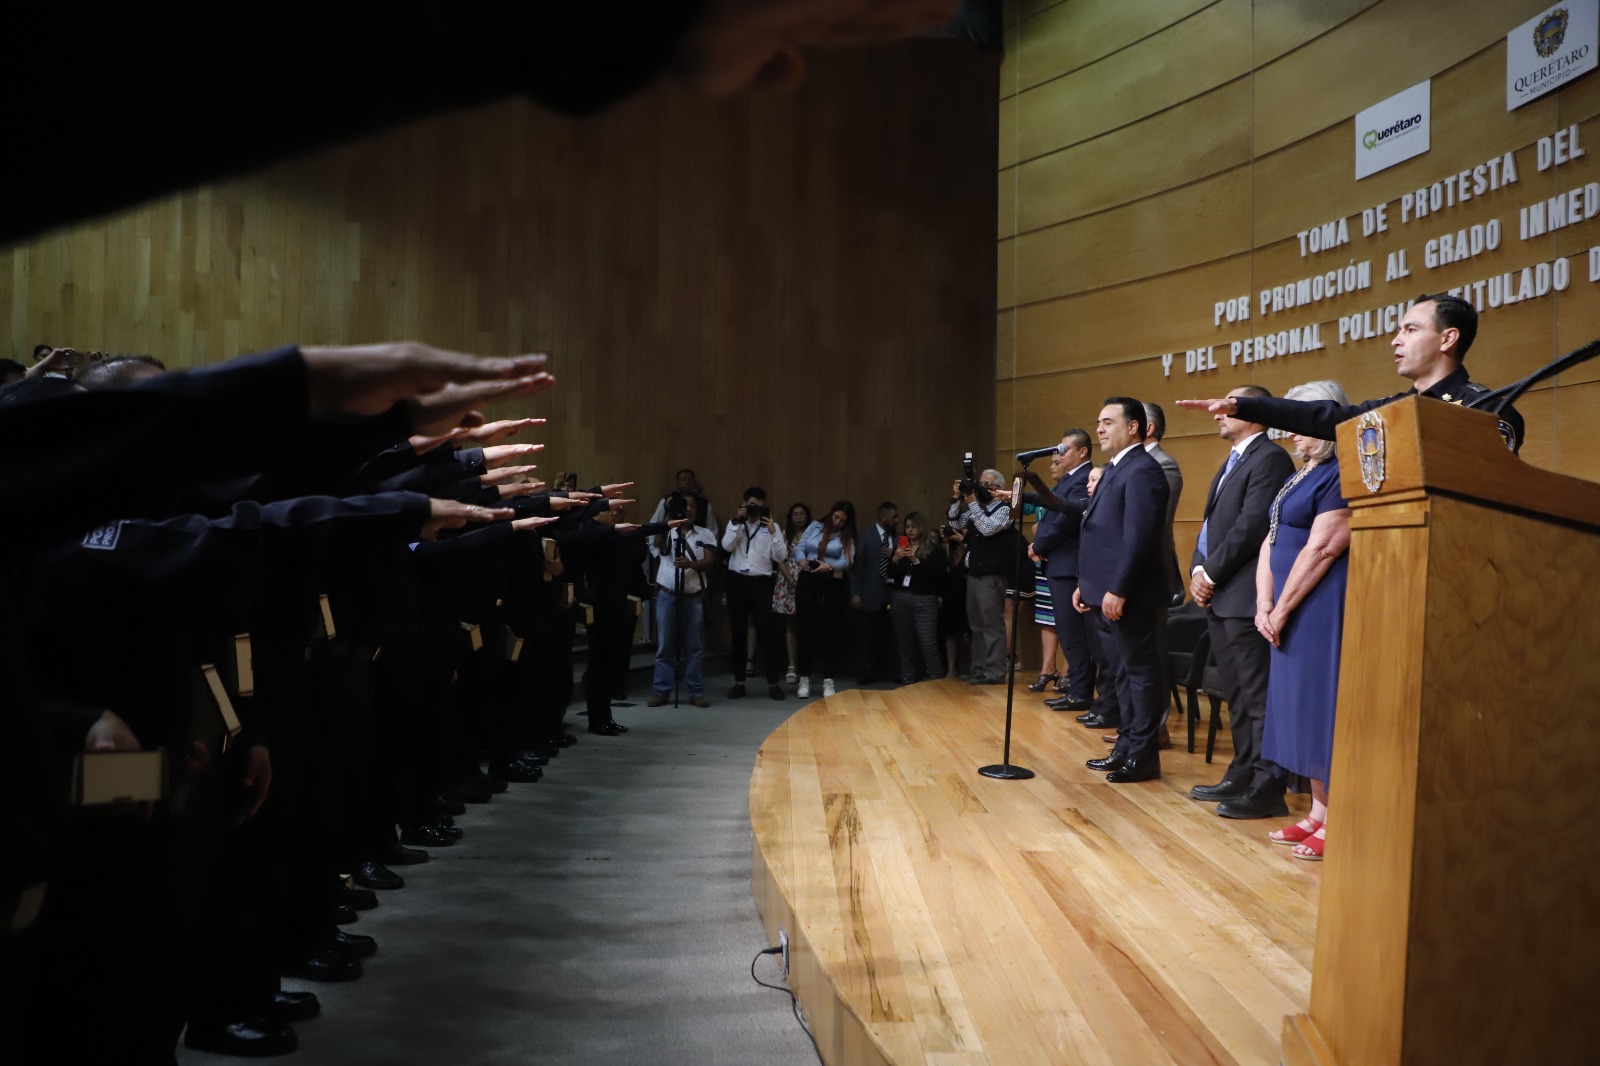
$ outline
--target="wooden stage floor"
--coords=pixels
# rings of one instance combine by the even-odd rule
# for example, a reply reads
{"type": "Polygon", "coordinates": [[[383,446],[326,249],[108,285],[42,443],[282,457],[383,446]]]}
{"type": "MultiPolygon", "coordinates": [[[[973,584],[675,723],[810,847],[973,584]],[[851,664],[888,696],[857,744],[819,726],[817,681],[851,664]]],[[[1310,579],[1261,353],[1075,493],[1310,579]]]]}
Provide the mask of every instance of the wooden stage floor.
{"type": "MultiPolygon", "coordinates": [[[[767,739],[758,756],[750,787],[756,901],[774,945],[781,925],[791,938],[791,977],[829,1066],[869,1064],[1262,1064],[1278,1063],[1284,1016],[1307,1010],[1321,864],[1296,860],[1265,836],[1287,820],[1232,822],[1185,796],[1191,785],[1218,781],[1231,753],[1224,730],[1213,765],[1204,763],[1202,723],[1194,756],[1176,727],[1160,781],[1114,786],[1082,763],[1107,751],[1100,735],[1018,690],[1011,761],[1038,774],[1026,782],[980,777],[977,766],[1001,762],[1005,689],[941,680],[889,691],[850,690],[804,707],[767,739]]],[[[1292,818],[1304,812],[1308,800],[1291,796],[1292,818]]]]}

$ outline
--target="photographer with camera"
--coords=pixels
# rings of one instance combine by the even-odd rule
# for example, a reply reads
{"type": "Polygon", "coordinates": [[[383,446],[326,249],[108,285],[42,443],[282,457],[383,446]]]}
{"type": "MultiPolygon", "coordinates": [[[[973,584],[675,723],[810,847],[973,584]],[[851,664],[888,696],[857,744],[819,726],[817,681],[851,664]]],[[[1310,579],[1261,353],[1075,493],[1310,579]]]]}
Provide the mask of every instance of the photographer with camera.
{"type": "Polygon", "coordinates": [[[734,700],[745,696],[747,628],[754,624],[769,687],[769,696],[776,701],[785,698],[780,685],[786,660],[780,628],[781,618],[772,610],[775,569],[788,559],[789,549],[779,528],[772,519],[764,488],[752,486],[744,491],[744,502],[727,525],[720,546],[729,554],[726,594],[730,625],[730,650],[735,682],[727,697],[734,700]]]}
{"type": "Polygon", "coordinates": [[[679,495],[694,497],[696,510],[691,522],[715,534],[716,516],[713,506],[705,497],[695,471],[686,467],[675,472],[675,491],[659,501],[650,518],[650,524],[657,524],[670,520],[672,516],[668,515],[668,506],[673,497],[679,495]]]}
{"type": "Polygon", "coordinates": [[[687,683],[692,704],[698,707],[711,706],[705,695],[702,669],[706,574],[716,563],[716,535],[696,523],[699,497],[676,491],[664,501],[662,510],[668,523],[687,519],[687,523],[651,540],[650,553],[657,561],[655,578],[658,645],[653,681],[653,692],[646,704],[651,707],[664,706],[677,683],[687,683]]]}
{"type": "Polygon", "coordinates": [[[1005,683],[1007,650],[1005,646],[1004,597],[1007,581],[1018,556],[1017,534],[1011,525],[1010,493],[1001,488],[1003,478],[998,470],[986,469],[978,480],[973,480],[970,455],[962,478],[956,482],[948,513],[950,526],[964,534],[967,551],[967,612],[972,634],[972,669],[965,679],[974,684],[998,684],[1005,683]]]}

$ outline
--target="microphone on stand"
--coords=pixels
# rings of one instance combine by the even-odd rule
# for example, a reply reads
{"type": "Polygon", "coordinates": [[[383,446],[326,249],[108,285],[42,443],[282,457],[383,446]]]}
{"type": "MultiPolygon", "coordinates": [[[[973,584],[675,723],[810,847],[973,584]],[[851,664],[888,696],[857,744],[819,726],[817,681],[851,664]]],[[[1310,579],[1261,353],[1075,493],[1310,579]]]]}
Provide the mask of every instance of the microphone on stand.
{"type": "Polygon", "coordinates": [[[1025,465],[1036,459],[1049,455],[1064,454],[1061,444],[1021,452],[1016,455],[1017,464],[1025,465]]]}

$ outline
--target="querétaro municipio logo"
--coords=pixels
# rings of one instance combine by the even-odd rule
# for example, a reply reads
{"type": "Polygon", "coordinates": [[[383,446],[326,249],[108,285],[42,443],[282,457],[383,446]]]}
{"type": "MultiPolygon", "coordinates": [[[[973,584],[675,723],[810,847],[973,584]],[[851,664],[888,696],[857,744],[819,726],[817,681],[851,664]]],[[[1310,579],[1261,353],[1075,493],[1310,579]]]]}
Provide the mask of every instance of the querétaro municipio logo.
{"type": "Polygon", "coordinates": [[[1533,31],[1533,40],[1538,55],[1543,58],[1548,58],[1554,55],[1562,44],[1569,23],[1569,14],[1566,8],[1556,8],[1537,23],[1533,31]]]}

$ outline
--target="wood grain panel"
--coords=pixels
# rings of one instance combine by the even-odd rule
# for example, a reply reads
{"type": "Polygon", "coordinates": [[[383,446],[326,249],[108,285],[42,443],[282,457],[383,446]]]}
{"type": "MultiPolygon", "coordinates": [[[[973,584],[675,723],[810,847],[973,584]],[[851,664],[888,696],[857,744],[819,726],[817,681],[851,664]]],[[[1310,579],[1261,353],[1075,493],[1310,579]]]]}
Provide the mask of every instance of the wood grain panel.
{"type": "Polygon", "coordinates": [[[1467,3],[1452,6],[1449,17],[1441,18],[1434,0],[1383,0],[1312,40],[1284,57],[1256,69],[1256,152],[1263,155],[1334,125],[1341,125],[1357,112],[1487,49],[1501,55],[1500,98],[1503,111],[1503,37],[1510,28],[1541,10],[1537,5],[1517,5],[1526,11],[1519,17],[1498,3],[1467,3]],[[1410,41],[1425,31],[1428,47],[1408,51],[1407,63],[1374,62],[1374,58],[1391,54],[1400,42],[1410,41]],[[1361,77],[1344,76],[1359,69],[1361,77]]]}
{"type": "Polygon", "coordinates": [[[1567,475],[1600,482],[1600,426],[1592,413],[1600,408],[1600,382],[1590,381],[1575,385],[1559,384],[1555,389],[1531,393],[1518,403],[1530,427],[1530,443],[1543,442],[1550,454],[1550,462],[1543,461],[1543,448],[1538,459],[1530,457],[1529,461],[1567,475]],[[1541,430],[1536,436],[1532,427],[1537,425],[1541,430]]]}
{"type": "Polygon", "coordinates": [[[1075,293],[1227,257],[1249,248],[1250,171],[1241,167],[1141,202],[1020,236],[1017,240],[1017,302],[1027,303],[1075,293]]]}
{"type": "Polygon", "coordinates": [[[1265,842],[1261,824],[1227,822],[1186,797],[1187,788],[1217,776],[1201,755],[1165,752],[1163,781],[1120,791],[1082,768],[1082,759],[1105,750],[1097,736],[1028,700],[1018,700],[1012,760],[1039,773],[1031,782],[994,782],[974,774],[975,753],[998,751],[1005,695],[949,682],[935,682],[887,693],[851,691],[802,709],[763,745],[750,785],[757,895],[770,932],[782,921],[815,959],[790,974],[825,1049],[871,1044],[841,1061],[910,1063],[1003,1062],[1275,1063],[1282,1016],[1304,1004],[1319,870],[1291,860],[1265,842]],[[844,891],[845,869],[864,891],[844,891]]]}
{"type": "MultiPolygon", "coordinates": [[[[1250,157],[1250,86],[1248,78],[1241,78],[1141,121],[1054,153],[1024,163],[1016,169],[1018,212],[1017,225],[1025,232],[1146,197],[1247,163],[1250,157]]],[[[1001,172],[1002,190],[1012,171],[1001,172]]]]}
{"type": "Polygon", "coordinates": [[[1213,304],[1218,296],[1247,294],[1251,288],[1250,256],[1241,254],[1177,271],[1017,308],[1017,373],[1023,375],[1046,373],[1071,365],[1089,365],[1124,360],[1135,354],[1151,355],[1207,345],[1232,334],[1213,325],[1213,304]]]}
{"type": "Polygon", "coordinates": [[[636,480],[642,504],[653,507],[679,466],[693,466],[722,513],[743,485],[762,483],[784,504],[941,494],[961,450],[993,442],[994,176],[988,152],[997,135],[996,58],[955,42],[917,41],[889,48],[815,56],[810,81],[800,92],[710,103],[665,86],[595,119],[567,120],[514,101],[413,126],[235,181],[216,184],[2,252],[0,292],[15,353],[40,341],[159,354],[175,367],[196,365],[288,342],[341,343],[412,337],[471,352],[550,351],[559,386],[551,395],[505,410],[549,417],[541,471],[576,469],[585,479],[636,480]]]}
{"type": "Polygon", "coordinates": [[[1253,6],[1251,26],[1254,65],[1258,68],[1317,38],[1383,0],[1326,0],[1315,5],[1300,4],[1258,3],[1253,6]]]}
{"type": "Polygon", "coordinates": [[[1074,0],[1029,18],[1017,52],[1019,86],[1024,90],[1084,67],[1179,23],[1220,0],[1074,0]]]}
{"type": "Polygon", "coordinates": [[[1249,23],[1250,0],[1219,0],[1185,20],[1096,63],[1022,93],[1016,100],[1020,159],[1030,159],[1133,122],[1241,76],[1250,69],[1249,40],[1238,28],[1249,23]]]}

